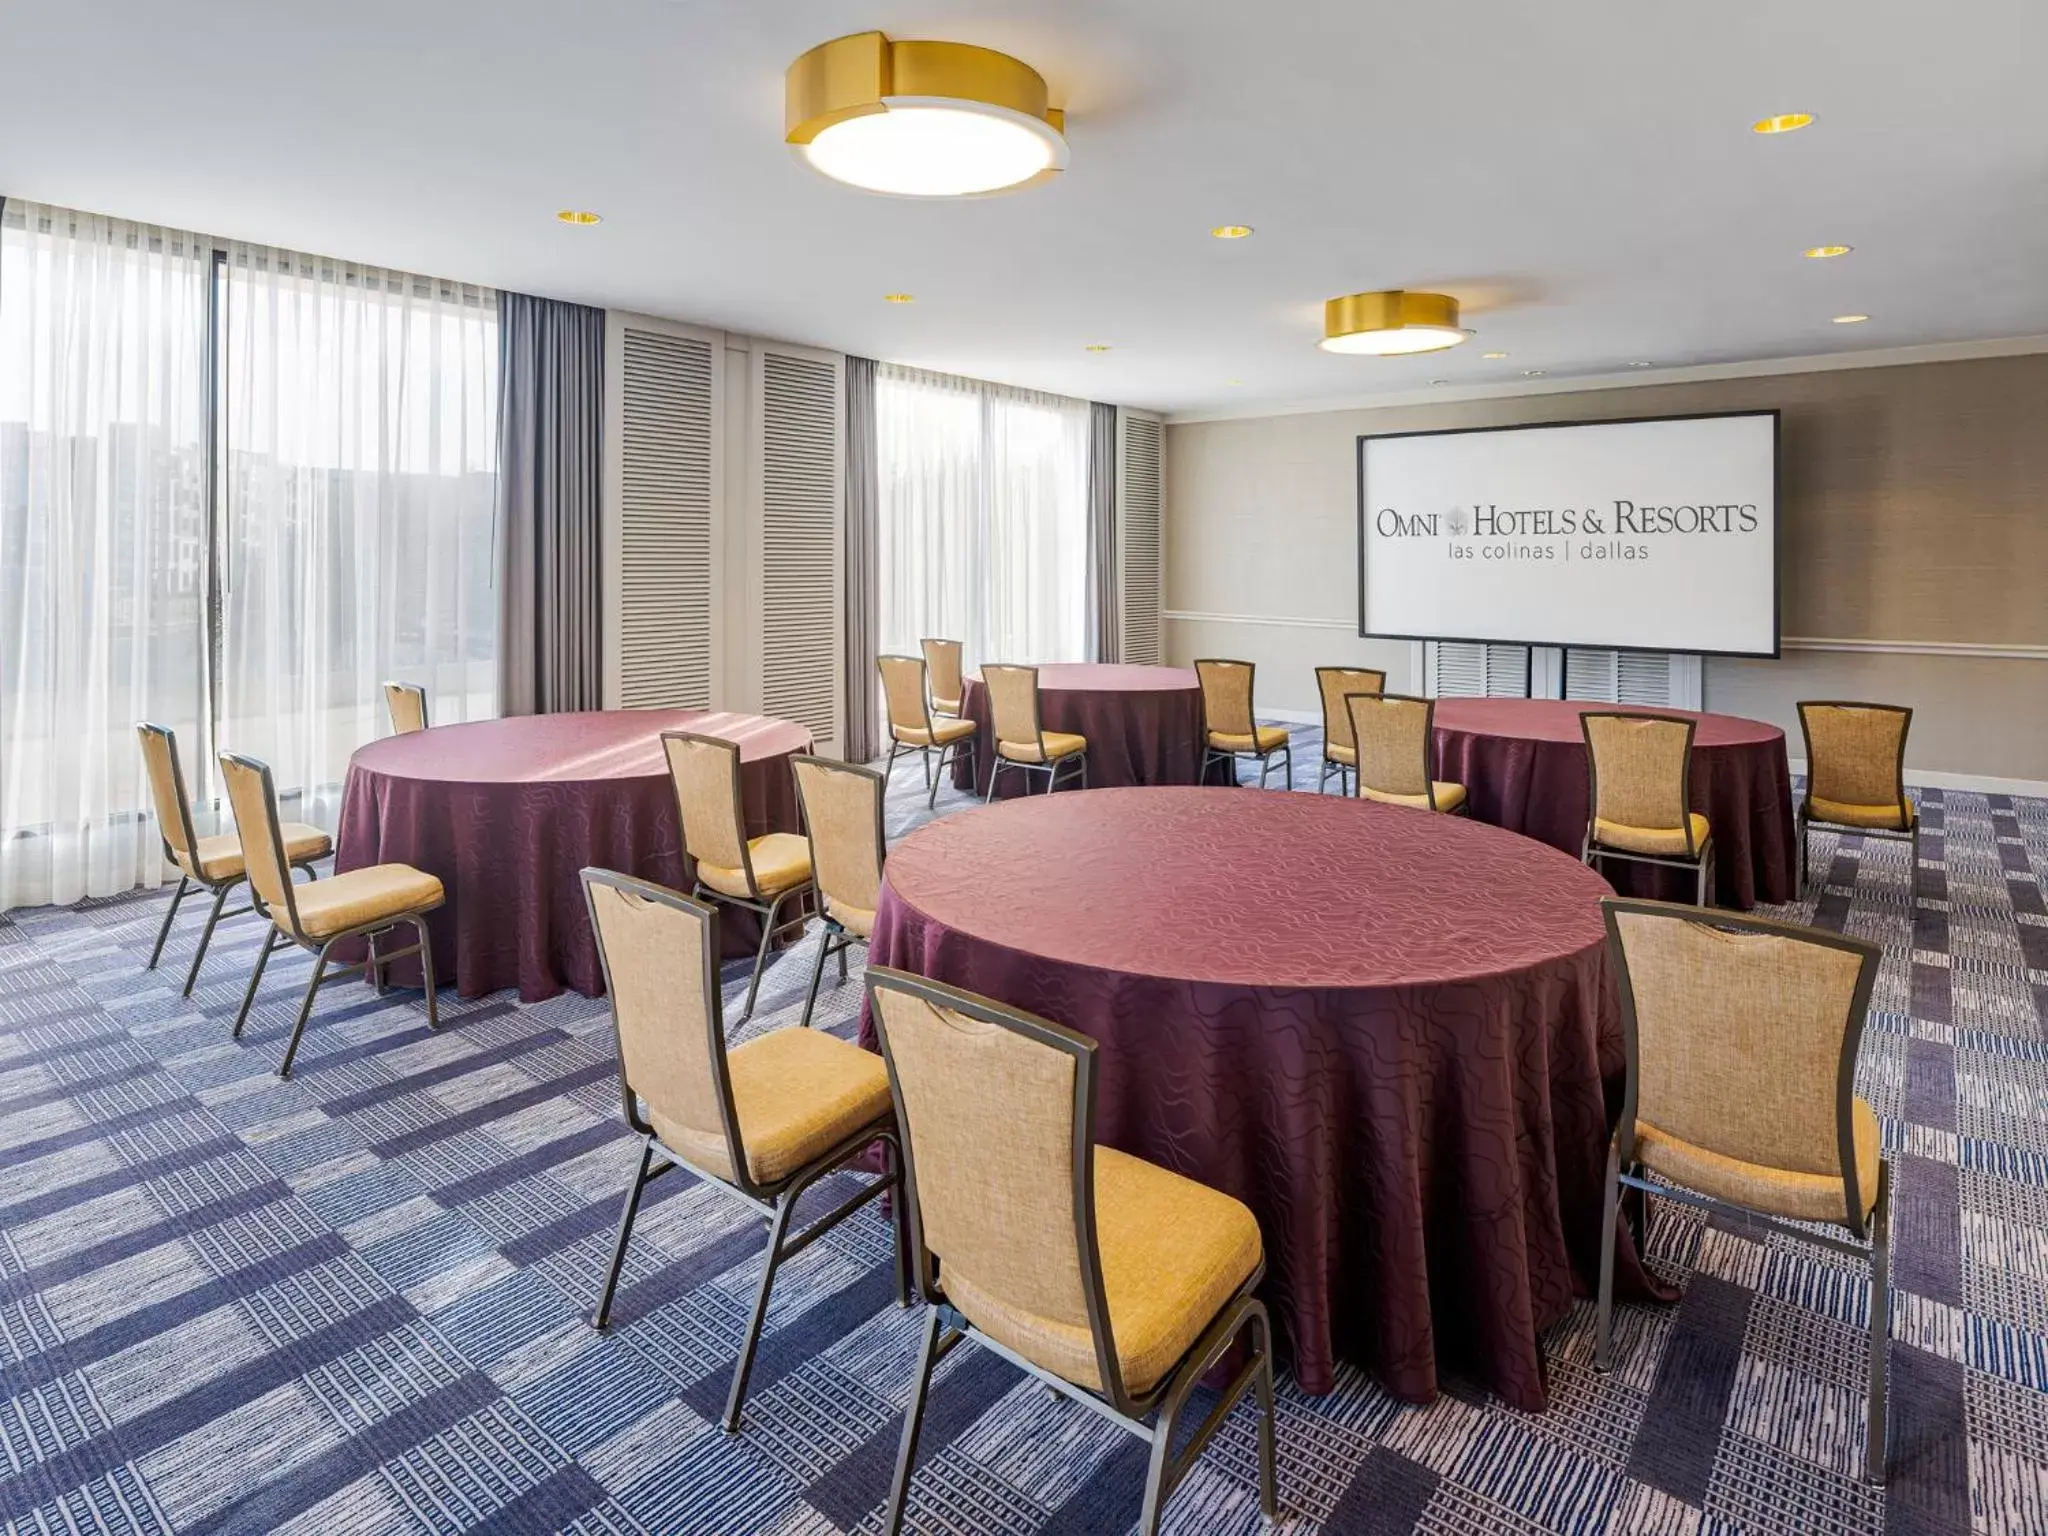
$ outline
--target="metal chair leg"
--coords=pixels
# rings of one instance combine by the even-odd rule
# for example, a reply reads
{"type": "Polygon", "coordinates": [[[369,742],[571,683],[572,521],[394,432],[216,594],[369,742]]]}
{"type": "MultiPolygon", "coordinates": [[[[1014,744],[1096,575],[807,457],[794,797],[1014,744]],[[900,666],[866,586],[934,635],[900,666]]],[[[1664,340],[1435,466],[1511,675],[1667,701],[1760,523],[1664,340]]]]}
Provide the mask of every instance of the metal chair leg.
{"type": "Polygon", "coordinates": [[[318,952],[286,1050],[277,1074],[281,1078],[288,1078],[328,962],[331,940],[318,952]]]}
{"type": "Polygon", "coordinates": [[[743,1024],[751,1018],[768,955],[777,929],[776,918],[784,902],[793,892],[785,891],[773,899],[763,920],[763,931],[744,1008],[737,1022],[743,1024]]]}
{"type": "Polygon", "coordinates": [[[181,874],[175,891],[164,916],[150,957],[145,968],[154,969],[157,965],[177,910],[190,884],[189,877],[181,874]]]}
{"type": "Polygon", "coordinates": [[[422,972],[428,1018],[428,1028],[435,1029],[439,1028],[437,1001],[438,986],[430,939],[425,919],[422,915],[411,920],[419,941],[422,972]]]}
{"type": "Polygon", "coordinates": [[[1147,1474],[1140,1517],[1137,1528],[1139,1536],[1158,1536],[1164,1503],[1170,1494],[1166,1487],[1166,1476],[1179,1416],[1177,1401],[1170,1401],[1161,1410],[1153,1425],[1147,1474]]]}
{"type": "Polygon", "coordinates": [[[764,1325],[774,1278],[782,1256],[781,1251],[791,1215],[797,1202],[797,1192],[791,1190],[779,1198],[769,1224],[768,1246],[756,1299],[737,1363],[722,1423],[726,1433],[736,1433],[748,1380],[764,1325]]]}
{"type": "Polygon", "coordinates": [[[1889,1299],[1889,1163],[1880,1162],[1877,1199],[1873,1210],[1869,1339],[1869,1400],[1867,1412],[1866,1478],[1872,1485],[1883,1486],[1886,1477],[1887,1411],[1886,1403],[1889,1299]]]}
{"type": "Polygon", "coordinates": [[[1276,1410],[1274,1376],[1272,1327],[1269,1315],[1261,1304],[1253,1315],[1257,1323],[1260,1367],[1257,1385],[1261,1418],[1259,1432],[1260,1478],[1260,1501],[1263,1514],[1269,1521],[1279,1518],[1276,1455],[1276,1410]]]}
{"type": "Polygon", "coordinates": [[[274,948],[279,947],[280,936],[273,926],[266,925],[264,939],[254,963],[241,1005],[236,1017],[231,1033],[231,1038],[240,1038],[269,956],[274,948]]]}
{"type": "Polygon", "coordinates": [[[832,931],[828,925],[821,933],[819,947],[811,973],[804,1007],[798,1026],[806,1029],[811,1025],[814,1008],[820,985],[827,955],[832,943],[832,931]]]}
{"type": "Polygon", "coordinates": [[[931,753],[929,747],[920,750],[921,765],[928,790],[933,789],[934,781],[931,753]]]}
{"type": "Polygon", "coordinates": [[[592,1327],[600,1331],[608,1329],[611,1309],[640,1201],[651,1176],[649,1167],[656,1153],[652,1137],[643,1139],[638,1167],[623,1204],[613,1254],[592,1317],[592,1327]]]}
{"type": "Polygon", "coordinates": [[[938,1307],[928,1305],[923,1337],[920,1346],[917,1369],[907,1407],[883,1530],[886,1536],[900,1536],[910,1482],[933,1372],[938,1356],[942,1317],[938,1307]]]}
{"type": "Polygon", "coordinates": [[[1620,1188],[1617,1144],[1610,1142],[1606,1164],[1601,1235],[1601,1251],[1598,1285],[1595,1370],[1603,1373],[1611,1370],[1611,1327],[1616,1236],[1620,1188]]]}
{"type": "Polygon", "coordinates": [[[231,886],[231,881],[219,887],[200,936],[182,991],[183,995],[189,997],[193,992],[199,972],[231,886]]]}

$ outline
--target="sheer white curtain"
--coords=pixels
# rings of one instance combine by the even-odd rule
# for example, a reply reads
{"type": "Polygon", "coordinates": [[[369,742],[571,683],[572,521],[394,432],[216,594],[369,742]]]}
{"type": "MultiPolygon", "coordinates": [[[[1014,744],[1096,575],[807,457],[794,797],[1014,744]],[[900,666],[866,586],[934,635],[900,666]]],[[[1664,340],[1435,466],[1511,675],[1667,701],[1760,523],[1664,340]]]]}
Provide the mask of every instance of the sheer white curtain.
{"type": "Polygon", "coordinates": [[[492,587],[498,369],[496,292],[263,248],[231,245],[223,269],[221,344],[221,670],[219,743],[267,761],[293,816],[332,828],[350,753],[387,730],[381,686],[387,678],[424,684],[435,725],[495,714],[497,606],[492,587]]]}
{"type": "Polygon", "coordinates": [[[1034,663],[1083,660],[1086,652],[1088,402],[884,364],[876,370],[876,427],[878,471],[878,638],[882,652],[914,653],[925,635],[962,639],[969,668],[985,660],[1034,663]]]}
{"type": "Polygon", "coordinates": [[[164,864],[133,724],[147,718],[178,729],[188,760],[198,744],[205,657],[206,439],[206,314],[212,267],[209,243],[187,233],[11,201],[0,212],[0,908],[108,895],[160,880],[164,864]]]}

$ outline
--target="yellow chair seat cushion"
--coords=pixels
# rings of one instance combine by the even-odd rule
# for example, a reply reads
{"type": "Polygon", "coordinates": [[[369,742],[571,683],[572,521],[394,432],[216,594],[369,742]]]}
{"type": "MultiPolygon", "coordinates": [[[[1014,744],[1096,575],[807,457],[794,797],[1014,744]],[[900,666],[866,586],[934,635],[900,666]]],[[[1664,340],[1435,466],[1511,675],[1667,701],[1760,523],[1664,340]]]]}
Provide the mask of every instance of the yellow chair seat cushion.
{"type": "MultiPolygon", "coordinates": [[[[1594,828],[1594,841],[1596,845],[1637,853],[1666,856],[1685,856],[1688,851],[1685,830],[1677,828],[1664,829],[1636,827],[1596,817],[1594,828]]],[[[1710,834],[1708,819],[1700,813],[1689,812],[1694,852],[1703,847],[1710,834]]]]}
{"type": "MultiPolygon", "coordinates": [[[[812,876],[809,844],[804,836],[786,833],[773,833],[748,840],[748,852],[758,892],[770,898],[808,882],[812,876]]],[[[696,872],[698,881],[714,890],[741,899],[751,899],[744,869],[721,866],[699,861],[696,872]]]]}
{"type": "Polygon", "coordinates": [[[871,938],[876,912],[828,899],[826,903],[826,914],[849,933],[864,939],[871,938]]]}
{"type": "MultiPolygon", "coordinates": [[[[1398,794],[1362,786],[1359,793],[1362,797],[1383,803],[1422,809],[1430,809],[1430,797],[1425,794],[1398,794]]],[[[1465,804],[1467,792],[1463,785],[1449,782],[1433,781],[1436,809],[1445,813],[1455,812],[1465,804]]]]}
{"type": "Polygon", "coordinates": [[[1349,766],[1355,766],[1357,758],[1355,747],[1325,743],[1325,759],[1349,766]]]}
{"type": "MultiPolygon", "coordinates": [[[[239,838],[233,833],[199,838],[191,854],[175,855],[178,866],[187,874],[206,881],[218,882],[240,877],[246,870],[239,838]]],[[[329,835],[312,825],[284,821],[278,827],[288,861],[294,864],[323,857],[333,850],[329,835]]]]}
{"type": "MultiPolygon", "coordinates": [[[[888,1121],[893,1111],[886,1067],[880,1056],[822,1031],[787,1026],[744,1043],[727,1053],[729,1082],[750,1179],[759,1185],[781,1183],[864,1127],[888,1121]]],[[[650,1118],[661,1141],[696,1166],[728,1180],[734,1177],[723,1132],[694,1131],[650,1110],[650,1118]]]]}
{"type": "MultiPolygon", "coordinates": [[[[1791,1219],[1844,1223],[1846,1212],[1844,1181],[1840,1176],[1783,1170],[1740,1160],[1665,1134],[1650,1123],[1638,1120],[1636,1156],[1647,1168],[1682,1187],[1755,1210],[1791,1219]]],[[[1866,1218],[1876,1203],[1881,1146],[1878,1119],[1860,1097],[1852,1105],[1853,1138],[1859,1197],[1866,1218]]]]}
{"type": "Polygon", "coordinates": [[[932,728],[904,726],[892,726],[894,739],[900,744],[922,747],[934,745],[947,745],[975,734],[978,728],[974,721],[963,719],[935,719],[932,728]]]}
{"type": "MultiPolygon", "coordinates": [[[[1127,1391],[1141,1394],[1166,1377],[1263,1261],[1257,1221],[1240,1201],[1179,1174],[1106,1147],[1096,1147],[1094,1175],[1097,1233],[1103,1288],[1120,1369],[1127,1391]]],[[[1090,1330],[1010,1307],[960,1273],[942,1267],[941,1282],[949,1298],[975,1325],[1030,1360],[1072,1382],[1102,1391],[1090,1330]]]]}
{"type": "Polygon", "coordinates": [[[1056,761],[1085,752],[1087,745],[1085,737],[1078,734],[1048,731],[1041,733],[1045,749],[1042,755],[1038,742],[998,742],[998,754],[1011,761],[1035,764],[1056,761]]]}
{"type": "Polygon", "coordinates": [[[1249,735],[1208,732],[1208,745],[1215,750],[1229,752],[1270,752],[1288,744],[1289,732],[1281,727],[1260,725],[1249,735]]]}
{"type": "Polygon", "coordinates": [[[1807,808],[1811,819],[1837,825],[1883,830],[1910,831],[1917,821],[1917,809],[1909,800],[1903,808],[1896,804],[1867,805],[1829,800],[1816,796],[1808,799],[1807,808]]]}
{"type": "MultiPolygon", "coordinates": [[[[445,890],[439,878],[406,864],[382,864],[340,873],[294,887],[293,894],[302,934],[316,940],[402,916],[431,910],[442,904],[445,890]]],[[[279,927],[285,927],[285,913],[277,911],[272,914],[279,927]]]]}

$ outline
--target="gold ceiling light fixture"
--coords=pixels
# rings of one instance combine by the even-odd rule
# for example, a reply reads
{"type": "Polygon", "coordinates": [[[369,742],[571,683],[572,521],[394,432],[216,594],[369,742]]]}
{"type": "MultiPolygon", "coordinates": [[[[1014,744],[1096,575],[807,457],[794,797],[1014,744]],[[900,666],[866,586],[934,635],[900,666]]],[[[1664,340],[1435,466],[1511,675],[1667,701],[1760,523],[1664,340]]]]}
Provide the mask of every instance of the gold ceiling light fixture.
{"type": "Polygon", "coordinates": [[[785,141],[799,157],[826,176],[868,191],[906,197],[939,198],[993,194],[1026,186],[1064,169],[1068,162],[1064,112],[1048,105],[1046,81],[1025,63],[993,50],[946,41],[894,41],[878,31],[837,38],[810,50],[790,65],[785,78],[785,141]]]}
{"type": "Polygon", "coordinates": [[[894,305],[907,305],[915,302],[915,296],[910,293],[885,293],[884,298],[885,302],[894,305]]]}
{"type": "Polygon", "coordinates": [[[1214,239],[1230,241],[1247,238],[1254,233],[1252,227],[1240,224],[1226,224],[1214,227],[1210,232],[1214,239]]]}
{"type": "Polygon", "coordinates": [[[1835,245],[1821,245],[1805,249],[1802,254],[1806,259],[1830,259],[1840,257],[1850,253],[1853,247],[1836,243],[1835,245]]]}
{"type": "Polygon", "coordinates": [[[1871,318],[1866,314],[1856,313],[1851,313],[1833,317],[1832,323],[1839,325],[1847,325],[1865,323],[1871,318]]]}
{"type": "Polygon", "coordinates": [[[1114,349],[1111,344],[1093,343],[1084,345],[1084,350],[1090,353],[1106,353],[1114,349]]]}
{"type": "Polygon", "coordinates": [[[1325,334],[1318,346],[1334,353],[1391,356],[1438,351],[1461,343],[1471,334],[1459,326],[1459,302],[1448,295],[1391,290],[1344,295],[1325,302],[1325,334]]]}
{"type": "Polygon", "coordinates": [[[1752,124],[1753,132],[1762,135],[1774,135],[1793,132],[1811,125],[1815,119],[1811,113],[1786,113],[1763,118],[1752,124]]]}
{"type": "Polygon", "coordinates": [[[602,216],[594,211],[573,209],[561,209],[555,216],[559,222],[572,227],[591,227],[602,223],[602,216]]]}
{"type": "Polygon", "coordinates": [[[1505,359],[1510,355],[1504,351],[1490,351],[1483,354],[1483,358],[1487,360],[1500,360],[1505,359]]]}

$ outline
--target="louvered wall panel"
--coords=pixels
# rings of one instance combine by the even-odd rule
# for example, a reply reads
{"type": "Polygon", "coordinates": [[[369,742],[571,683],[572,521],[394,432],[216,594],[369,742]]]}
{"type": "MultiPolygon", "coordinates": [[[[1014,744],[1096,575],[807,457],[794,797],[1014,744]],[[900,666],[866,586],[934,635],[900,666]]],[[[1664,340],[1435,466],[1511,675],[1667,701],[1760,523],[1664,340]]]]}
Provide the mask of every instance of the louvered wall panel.
{"type": "Polygon", "coordinates": [[[1565,697],[1572,699],[1593,700],[1651,707],[1669,707],[1681,705],[1680,690],[1672,655],[1660,652],[1637,652],[1572,647],[1566,654],[1565,697]]]}
{"type": "Polygon", "coordinates": [[[1163,569],[1163,423],[1156,417],[1119,410],[1117,517],[1121,619],[1121,660],[1127,664],[1158,665],[1161,659],[1163,569]]]}
{"type": "Polygon", "coordinates": [[[618,707],[709,707],[713,701],[715,652],[714,523],[717,514],[715,352],[711,340],[626,324],[622,325],[617,370],[619,432],[614,580],[615,674],[612,695],[618,707]]]}
{"type": "Polygon", "coordinates": [[[763,712],[809,726],[821,750],[836,751],[840,733],[841,652],[839,530],[841,479],[839,442],[841,362],[764,348],[757,355],[760,382],[761,600],[761,692],[763,712]]]}
{"type": "Polygon", "coordinates": [[[1526,647],[1459,642],[1432,642],[1433,654],[1434,692],[1436,697],[1523,697],[1529,693],[1530,653],[1526,647]]]}

